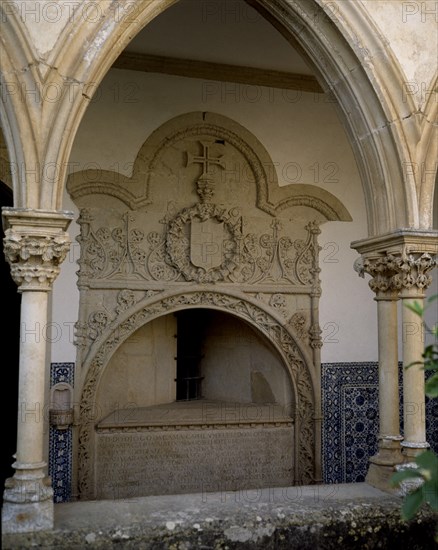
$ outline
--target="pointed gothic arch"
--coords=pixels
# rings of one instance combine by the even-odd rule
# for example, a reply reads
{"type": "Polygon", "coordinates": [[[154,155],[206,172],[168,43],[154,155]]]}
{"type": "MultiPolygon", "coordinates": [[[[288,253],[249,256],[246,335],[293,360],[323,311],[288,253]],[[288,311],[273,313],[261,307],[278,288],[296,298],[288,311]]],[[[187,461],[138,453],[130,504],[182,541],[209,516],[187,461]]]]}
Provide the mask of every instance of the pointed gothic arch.
{"type": "MultiPolygon", "coordinates": [[[[406,141],[407,134],[400,120],[394,121],[394,106],[401,107],[394,92],[401,89],[403,77],[362,6],[357,3],[346,3],[338,17],[331,6],[305,0],[285,1],[251,0],[250,4],[257,8],[284,36],[299,46],[313,64],[324,88],[336,97],[351,142],[355,151],[366,199],[369,236],[383,234],[399,227],[420,227],[419,210],[414,180],[403,173],[403,163],[411,161],[406,141]],[[388,70],[391,74],[391,88],[389,92],[385,89],[388,70]],[[366,59],[371,51],[375,62],[373,69],[366,59]],[[360,40],[370,41],[362,48],[360,40]]],[[[92,94],[114,61],[131,39],[154,18],[174,4],[176,0],[158,0],[151,3],[137,3],[127,11],[106,10],[97,21],[84,21],[79,10],[67,22],[43,72],[31,71],[30,83],[36,85],[62,82],[59,75],[63,74],[64,92],[56,102],[45,106],[44,147],[28,157],[38,161],[39,170],[32,185],[22,176],[15,178],[15,206],[55,210],[62,209],[62,195],[71,146],[92,94]],[[42,166],[56,166],[56,178],[43,177],[42,166]]],[[[2,105],[3,116],[11,128],[6,136],[12,162],[22,161],[23,147],[20,137],[27,129],[39,133],[40,129],[34,128],[28,116],[19,121],[20,102],[13,98],[2,105]]],[[[18,25],[18,16],[11,12],[5,17],[4,30],[10,37],[5,47],[7,59],[14,59],[18,67],[39,65],[35,52],[21,48],[23,55],[15,54],[17,45],[24,44],[22,25],[18,25]]],[[[42,136],[35,134],[35,144],[42,136]]],[[[400,113],[409,108],[407,104],[400,113]]]]}

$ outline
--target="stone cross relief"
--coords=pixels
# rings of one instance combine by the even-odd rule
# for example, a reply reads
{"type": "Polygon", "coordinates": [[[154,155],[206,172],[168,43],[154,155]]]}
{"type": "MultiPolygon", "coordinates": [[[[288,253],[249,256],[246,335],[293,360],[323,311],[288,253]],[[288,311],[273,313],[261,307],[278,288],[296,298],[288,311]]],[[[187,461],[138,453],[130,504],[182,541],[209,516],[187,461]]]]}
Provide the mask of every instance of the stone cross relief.
{"type": "MultiPolygon", "coordinates": [[[[223,258],[223,243],[226,238],[224,223],[212,217],[204,220],[192,219],[190,226],[190,260],[193,265],[203,268],[207,270],[218,267],[222,264],[223,258]]],[[[225,165],[222,155],[218,157],[210,156],[210,148],[214,142],[199,140],[202,150],[202,154],[197,156],[187,151],[187,158],[186,167],[192,164],[200,164],[202,167],[202,172],[197,181],[197,190],[201,203],[205,204],[211,202],[213,198],[215,190],[214,174],[211,169],[212,166],[217,166],[224,169],[225,165]]]]}
{"type": "Polygon", "coordinates": [[[222,160],[224,156],[216,157],[210,157],[210,148],[213,142],[203,141],[199,141],[202,148],[202,154],[199,156],[194,155],[187,151],[187,158],[186,167],[192,164],[200,164],[202,167],[202,172],[197,181],[197,191],[202,202],[210,202],[213,197],[215,184],[214,182],[213,175],[210,168],[212,166],[218,166],[224,169],[226,163],[222,160]]]}

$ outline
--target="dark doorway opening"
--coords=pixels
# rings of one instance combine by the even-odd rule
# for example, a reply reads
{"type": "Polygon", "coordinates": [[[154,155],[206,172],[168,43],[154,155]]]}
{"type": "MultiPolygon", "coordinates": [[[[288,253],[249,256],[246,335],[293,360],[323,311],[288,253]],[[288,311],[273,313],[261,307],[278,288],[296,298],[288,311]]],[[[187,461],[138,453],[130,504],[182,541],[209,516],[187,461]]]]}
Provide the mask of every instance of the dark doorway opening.
{"type": "MultiPolygon", "coordinates": [[[[2,385],[3,391],[1,401],[1,412],[3,420],[3,434],[2,438],[3,446],[1,469],[1,482],[3,488],[5,480],[13,475],[15,471],[12,467],[13,457],[16,451],[17,425],[18,393],[19,353],[20,325],[20,310],[21,296],[17,291],[17,287],[11,277],[9,265],[2,252],[0,263],[0,277],[2,293],[2,303],[3,317],[2,332],[3,354],[2,385]]],[[[1,206],[13,206],[13,197],[11,189],[0,180],[0,194],[1,206]]],[[[3,241],[4,233],[2,226],[1,231],[3,241]]],[[[1,501],[3,497],[3,491],[1,491],[1,501]]]]}
{"type": "Polygon", "coordinates": [[[201,309],[189,309],[176,313],[177,321],[177,359],[176,400],[194,400],[202,398],[202,382],[203,378],[201,370],[201,361],[204,355],[203,347],[205,336],[205,331],[208,324],[209,311],[201,309]]]}

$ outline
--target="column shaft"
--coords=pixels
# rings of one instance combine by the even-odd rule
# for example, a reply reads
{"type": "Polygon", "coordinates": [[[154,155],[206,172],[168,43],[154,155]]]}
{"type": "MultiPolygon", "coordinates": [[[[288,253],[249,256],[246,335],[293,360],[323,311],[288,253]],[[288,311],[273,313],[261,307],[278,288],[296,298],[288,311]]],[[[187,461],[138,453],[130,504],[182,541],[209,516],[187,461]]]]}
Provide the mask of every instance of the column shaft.
{"type": "Polygon", "coordinates": [[[420,291],[417,296],[404,297],[402,313],[403,325],[402,335],[403,341],[403,367],[404,417],[404,440],[402,444],[404,455],[410,460],[423,450],[429,446],[426,441],[425,409],[424,371],[419,364],[413,365],[413,363],[422,362],[422,355],[424,351],[424,337],[423,322],[419,315],[407,307],[415,300],[423,306],[423,297],[420,291]]]}
{"type": "Polygon", "coordinates": [[[398,346],[397,342],[398,338],[397,329],[397,301],[393,299],[388,300],[379,298],[376,298],[377,302],[378,316],[378,341],[379,363],[379,413],[380,423],[379,425],[380,437],[391,436],[399,436],[399,395],[398,372],[398,346]]]}
{"type": "Polygon", "coordinates": [[[23,464],[43,463],[43,437],[44,423],[46,342],[44,336],[44,331],[47,320],[47,313],[48,293],[44,291],[22,291],[21,313],[20,352],[19,375],[19,397],[16,466],[23,464]]]}
{"type": "Polygon", "coordinates": [[[379,361],[379,426],[378,453],[370,459],[370,465],[366,479],[368,483],[383,490],[390,490],[389,480],[394,471],[394,466],[403,462],[400,443],[402,439],[400,435],[399,418],[398,352],[397,303],[397,293],[378,291],[376,296],[378,315],[378,339],[379,361]]]}
{"type": "Polygon", "coordinates": [[[363,277],[367,272],[372,278],[368,284],[375,293],[378,305],[379,389],[380,432],[378,453],[370,459],[370,466],[366,479],[368,483],[384,490],[395,491],[389,482],[397,465],[416,455],[419,449],[426,447],[425,436],[424,374],[418,366],[403,369],[404,414],[405,442],[399,434],[399,412],[397,312],[396,300],[403,297],[403,354],[405,367],[413,362],[421,361],[424,347],[422,323],[420,317],[404,306],[412,299],[423,299],[424,290],[432,283],[431,271],[436,266],[437,232],[417,229],[400,229],[387,235],[381,235],[352,243],[353,247],[363,256],[355,262],[355,270],[363,277]],[[400,452],[403,446],[405,456],[400,452]]]}

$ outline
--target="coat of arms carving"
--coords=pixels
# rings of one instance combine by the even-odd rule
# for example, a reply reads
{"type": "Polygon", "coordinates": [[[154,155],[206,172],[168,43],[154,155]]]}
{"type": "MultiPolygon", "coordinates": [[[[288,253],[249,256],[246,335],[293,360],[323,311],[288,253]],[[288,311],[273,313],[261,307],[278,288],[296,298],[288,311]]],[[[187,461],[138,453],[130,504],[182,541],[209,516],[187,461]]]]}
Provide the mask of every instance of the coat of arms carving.
{"type": "Polygon", "coordinates": [[[223,223],[211,218],[204,221],[194,219],[191,223],[190,234],[190,258],[193,265],[206,269],[206,270],[219,267],[222,263],[223,259],[223,246],[225,238],[225,231],[223,223]]]}

